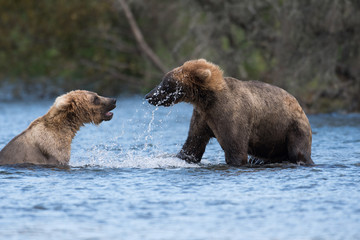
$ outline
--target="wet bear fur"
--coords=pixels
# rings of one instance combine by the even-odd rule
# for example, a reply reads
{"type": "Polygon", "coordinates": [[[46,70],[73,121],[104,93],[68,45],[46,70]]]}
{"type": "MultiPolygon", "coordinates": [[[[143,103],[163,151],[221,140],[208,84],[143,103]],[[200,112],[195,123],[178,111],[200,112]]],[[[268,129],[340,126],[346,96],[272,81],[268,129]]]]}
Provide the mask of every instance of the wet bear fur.
{"type": "Polygon", "coordinates": [[[215,137],[224,151],[226,163],[230,165],[239,166],[248,165],[248,155],[267,163],[279,163],[285,161],[298,164],[310,165],[314,163],[311,158],[312,131],[308,119],[303,110],[295,98],[283,89],[269,84],[257,81],[243,81],[230,77],[223,77],[223,72],[220,67],[203,59],[189,61],[167,73],[159,85],[146,95],[146,99],[152,104],[158,106],[169,106],[181,102],[191,103],[194,107],[187,139],[177,156],[187,161],[196,163],[200,162],[210,138],[215,137]]]}
{"type": "Polygon", "coordinates": [[[103,121],[111,120],[113,115],[110,111],[116,107],[116,99],[102,97],[95,93],[83,90],[76,90],[58,97],[53,105],[45,115],[34,120],[27,129],[10,141],[0,152],[0,165],[29,163],[30,164],[58,166],[67,166],[70,160],[71,144],[72,140],[75,136],[77,131],[86,123],[90,123],[99,124],[103,121]]]}

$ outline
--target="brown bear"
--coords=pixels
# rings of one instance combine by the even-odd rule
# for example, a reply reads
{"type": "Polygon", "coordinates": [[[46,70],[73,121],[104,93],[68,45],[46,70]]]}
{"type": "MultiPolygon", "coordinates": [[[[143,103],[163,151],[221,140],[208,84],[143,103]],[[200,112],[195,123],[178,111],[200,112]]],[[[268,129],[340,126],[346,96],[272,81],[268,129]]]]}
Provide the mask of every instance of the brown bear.
{"type": "Polygon", "coordinates": [[[86,123],[93,123],[97,125],[104,121],[108,121],[112,119],[113,115],[112,111],[116,106],[116,99],[102,97],[95,93],[83,90],[76,90],[58,97],[53,105],[45,115],[34,120],[27,129],[10,141],[0,152],[0,165],[15,164],[20,164],[27,163],[41,165],[62,166],[66,167],[69,163],[72,139],[75,137],[77,131],[86,123]]]}
{"type": "Polygon", "coordinates": [[[146,95],[148,102],[157,106],[169,106],[181,102],[190,102],[194,108],[187,139],[177,156],[187,161],[198,163],[201,159],[210,138],[215,137],[224,151],[226,163],[230,165],[239,166],[248,165],[248,155],[267,163],[276,163],[288,161],[292,163],[308,165],[314,164],[311,158],[312,131],[307,117],[295,98],[283,89],[259,81],[242,81],[229,77],[223,77],[223,71],[217,66],[203,59],[186,61],[182,66],[176,68],[166,74],[159,85],[146,95]]]}

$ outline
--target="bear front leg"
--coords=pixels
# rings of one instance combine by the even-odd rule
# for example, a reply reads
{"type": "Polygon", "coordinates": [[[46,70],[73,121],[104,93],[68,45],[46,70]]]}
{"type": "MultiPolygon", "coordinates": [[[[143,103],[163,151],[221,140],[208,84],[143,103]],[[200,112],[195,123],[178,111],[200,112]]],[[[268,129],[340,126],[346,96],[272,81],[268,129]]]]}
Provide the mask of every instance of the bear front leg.
{"type": "Polygon", "coordinates": [[[197,163],[199,163],[201,160],[207,144],[209,141],[210,137],[208,135],[207,137],[203,136],[188,136],[188,137],[185,143],[180,151],[177,155],[177,157],[184,160],[188,162],[197,163]]]}
{"type": "Polygon", "coordinates": [[[194,110],[190,124],[189,133],[186,141],[181,150],[177,155],[177,157],[186,161],[194,163],[199,163],[205,151],[206,146],[209,141],[211,137],[214,137],[214,135],[204,119],[198,112],[194,110]]]}

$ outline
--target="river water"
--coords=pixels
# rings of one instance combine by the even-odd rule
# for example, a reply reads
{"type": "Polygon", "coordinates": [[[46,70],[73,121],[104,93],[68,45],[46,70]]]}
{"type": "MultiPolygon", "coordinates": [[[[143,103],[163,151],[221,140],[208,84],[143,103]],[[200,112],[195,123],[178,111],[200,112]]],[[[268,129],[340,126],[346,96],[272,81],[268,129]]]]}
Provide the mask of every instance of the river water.
{"type": "MultiPolygon", "coordinates": [[[[186,139],[192,108],[189,104],[179,104],[169,108],[149,106],[141,97],[118,98],[118,106],[114,111],[114,118],[109,122],[104,122],[99,126],[87,125],[80,130],[72,143],[71,169],[31,167],[24,168],[0,166],[0,239],[272,239],[276,240],[301,239],[360,239],[360,114],[313,115],[309,117],[313,131],[312,157],[316,165],[312,167],[288,165],[276,165],[251,168],[240,168],[230,167],[225,164],[224,155],[216,140],[211,140],[200,164],[189,164],[174,157],[186,139]]],[[[53,102],[47,101],[0,103],[0,148],[23,130],[37,117],[46,113],[53,102]]]]}

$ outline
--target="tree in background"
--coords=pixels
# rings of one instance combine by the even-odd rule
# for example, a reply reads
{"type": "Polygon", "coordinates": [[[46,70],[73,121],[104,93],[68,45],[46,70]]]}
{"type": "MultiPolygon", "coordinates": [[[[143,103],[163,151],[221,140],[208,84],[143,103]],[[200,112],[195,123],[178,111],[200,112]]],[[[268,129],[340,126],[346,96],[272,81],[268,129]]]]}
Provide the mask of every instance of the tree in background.
{"type": "Polygon", "coordinates": [[[360,101],[358,95],[360,91],[360,55],[359,50],[360,30],[360,3],[355,0],[246,0],[240,1],[228,0],[220,1],[214,0],[176,1],[154,0],[86,0],[63,1],[49,0],[0,0],[0,83],[6,81],[20,86],[25,84],[29,91],[36,86],[48,93],[56,95],[58,90],[65,91],[76,88],[84,88],[108,95],[116,95],[122,92],[144,93],[158,83],[166,69],[171,69],[190,59],[203,57],[223,67],[226,74],[244,80],[257,79],[277,85],[286,89],[296,96],[304,107],[312,111],[332,111],[337,110],[360,111],[360,101]]]}
{"type": "Polygon", "coordinates": [[[327,0],[266,1],[256,0],[232,1],[197,0],[200,7],[206,12],[208,19],[207,27],[212,33],[210,44],[215,50],[215,46],[223,46],[214,58],[222,61],[227,73],[246,79],[255,78],[281,86],[293,93],[305,107],[318,111],[326,111],[340,109],[346,109],[352,111],[360,111],[360,99],[357,95],[360,91],[360,32],[355,29],[360,29],[360,16],[356,13],[360,12],[360,2],[355,0],[337,0],[333,1],[327,0]]]}

